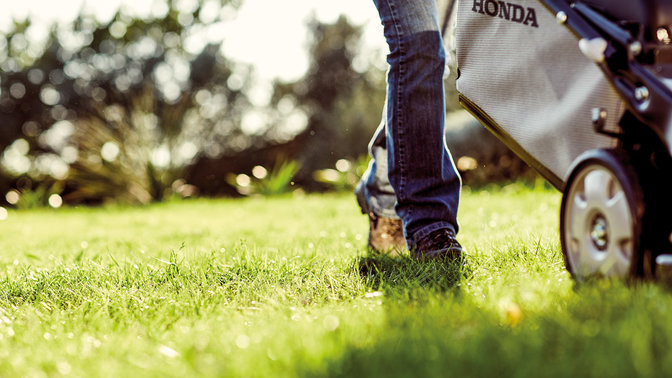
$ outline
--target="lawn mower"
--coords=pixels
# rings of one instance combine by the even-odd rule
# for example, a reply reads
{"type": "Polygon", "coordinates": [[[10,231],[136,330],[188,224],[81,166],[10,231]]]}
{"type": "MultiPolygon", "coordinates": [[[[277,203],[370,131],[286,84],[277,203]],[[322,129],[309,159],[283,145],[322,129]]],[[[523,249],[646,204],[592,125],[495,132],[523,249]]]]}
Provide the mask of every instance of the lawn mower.
{"type": "Polygon", "coordinates": [[[457,88],[461,104],[504,143],[562,193],[560,216],[560,240],[566,268],[579,281],[591,276],[655,279],[669,277],[672,264],[672,0],[458,0],[456,23],[457,88]]]}

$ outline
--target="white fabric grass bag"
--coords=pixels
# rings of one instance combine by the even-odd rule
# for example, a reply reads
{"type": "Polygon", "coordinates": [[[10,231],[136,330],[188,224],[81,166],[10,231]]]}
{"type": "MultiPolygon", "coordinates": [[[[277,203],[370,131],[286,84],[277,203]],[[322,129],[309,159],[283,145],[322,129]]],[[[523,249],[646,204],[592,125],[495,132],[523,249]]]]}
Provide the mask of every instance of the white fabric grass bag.
{"type": "Polygon", "coordinates": [[[457,15],[456,49],[458,72],[457,86],[462,104],[516,153],[559,189],[563,188],[572,163],[577,156],[586,150],[616,145],[616,139],[595,133],[591,120],[592,109],[601,108],[607,111],[607,130],[618,131],[618,123],[624,111],[624,106],[597,66],[585,57],[579,50],[578,41],[541,2],[534,0],[497,1],[493,0],[459,0],[457,15]]]}

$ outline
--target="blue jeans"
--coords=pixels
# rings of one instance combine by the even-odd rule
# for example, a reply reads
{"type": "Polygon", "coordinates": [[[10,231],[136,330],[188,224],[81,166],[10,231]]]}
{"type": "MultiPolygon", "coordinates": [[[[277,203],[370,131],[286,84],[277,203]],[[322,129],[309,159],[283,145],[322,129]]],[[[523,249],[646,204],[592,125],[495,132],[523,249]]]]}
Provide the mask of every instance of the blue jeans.
{"type": "Polygon", "coordinates": [[[445,54],[438,19],[438,12],[435,0],[374,0],[383,24],[385,37],[389,48],[386,104],[381,123],[368,146],[372,159],[356,190],[357,197],[363,212],[372,212],[378,216],[401,218],[409,249],[418,240],[435,230],[445,228],[457,234],[458,224],[456,219],[461,187],[461,180],[444,141],[445,104],[444,87],[445,54]]]}

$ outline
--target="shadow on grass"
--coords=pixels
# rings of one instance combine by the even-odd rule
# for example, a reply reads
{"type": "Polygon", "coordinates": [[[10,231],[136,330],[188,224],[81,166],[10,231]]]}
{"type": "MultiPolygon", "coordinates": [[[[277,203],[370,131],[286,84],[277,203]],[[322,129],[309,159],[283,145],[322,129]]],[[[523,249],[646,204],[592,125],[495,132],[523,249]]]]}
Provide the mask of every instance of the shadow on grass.
{"type": "Polygon", "coordinates": [[[383,254],[369,253],[369,255],[359,258],[356,262],[356,267],[366,286],[373,290],[386,292],[388,294],[410,292],[417,290],[444,291],[457,287],[460,282],[471,274],[468,263],[464,261],[431,260],[425,261],[417,261],[409,256],[397,256],[393,257],[383,254]]]}
{"type": "Polygon", "coordinates": [[[385,322],[368,342],[353,342],[344,348],[342,353],[331,356],[320,370],[299,372],[298,376],[321,377],[452,377],[662,377],[672,364],[669,354],[672,331],[668,316],[672,311],[672,298],[664,287],[647,283],[632,286],[620,280],[593,279],[574,286],[575,294],[564,289],[547,291],[556,299],[546,304],[530,302],[523,304],[520,322],[513,324],[507,321],[509,315],[505,310],[476,298],[473,293],[461,296],[459,291],[445,295],[428,295],[424,301],[406,300],[401,296],[388,295],[389,290],[398,291],[405,287],[414,298],[412,287],[423,285],[439,290],[453,287],[467,272],[458,266],[418,263],[411,260],[376,256],[360,258],[360,271],[364,280],[380,286],[388,299],[385,303],[385,322]]]}

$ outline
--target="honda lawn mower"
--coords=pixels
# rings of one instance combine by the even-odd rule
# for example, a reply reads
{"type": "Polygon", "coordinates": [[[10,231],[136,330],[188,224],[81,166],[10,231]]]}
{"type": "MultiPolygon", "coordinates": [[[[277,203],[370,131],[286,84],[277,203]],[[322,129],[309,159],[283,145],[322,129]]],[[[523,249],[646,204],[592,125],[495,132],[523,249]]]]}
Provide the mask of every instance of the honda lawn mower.
{"type": "Polygon", "coordinates": [[[623,278],[657,278],[667,275],[672,264],[672,0],[459,0],[457,8],[456,52],[458,73],[457,86],[461,104],[512,150],[562,192],[560,231],[562,251],[567,269],[577,281],[593,275],[623,278]]]}

